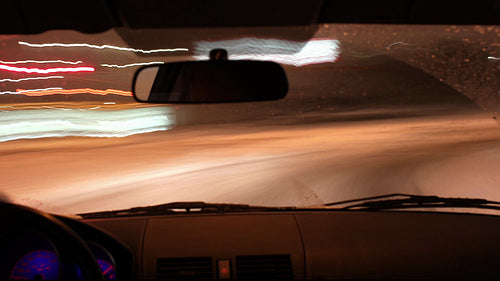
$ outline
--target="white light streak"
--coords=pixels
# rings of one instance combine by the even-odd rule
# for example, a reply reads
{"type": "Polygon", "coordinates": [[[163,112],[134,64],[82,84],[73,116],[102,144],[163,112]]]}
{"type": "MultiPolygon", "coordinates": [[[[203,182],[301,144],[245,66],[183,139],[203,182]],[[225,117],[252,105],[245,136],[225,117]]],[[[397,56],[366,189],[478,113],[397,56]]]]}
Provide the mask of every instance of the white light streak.
{"type": "Polygon", "coordinates": [[[386,47],[386,49],[390,49],[393,46],[398,45],[413,46],[412,44],[400,41],[397,41],[399,42],[395,42],[390,44],[386,47]]]}
{"type": "Polygon", "coordinates": [[[211,42],[203,41],[195,43],[195,54],[194,58],[200,60],[206,60],[210,51],[215,48],[223,48],[227,50],[229,55],[229,59],[240,60],[250,59],[255,60],[263,60],[296,66],[301,66],[310,64],[327,63],[335,62],[340,55],[340,41],[331,39],[315,39],[305,42],[299,42],[274,39],[244,38],[243,39],[222,41],[215,41],[211,42]]]}
{"type": "Polygon", "coordinates": [[[72,89],[54,88],[45,88],[43,89],[30,89],[32,90],[18,89],[15,91],[18,93],[22,93],[26,94],[29,92],[33,92],[28,95],[35,96],[41,96],[59,94],[71,95],[74,94],[85,94],[106,95],[110,94],[126,96],[132,96],[132,92],[114,89],[108,89],[104,90],[87,88],[72,89]]]}
{"type": "Polygon", "coordinates": [[[489,56],[488,59],[493,60],[500,60],[500,57],[497,57],[489,56]]]}
{"type": "Polygon", "coordinates": [[[123,65],[119,65],[105,64],[101,64],[101,66],[113,68],[123,68],[137,66],[147,65],[160,64],[164,64],[164,62],[146,62],[142,63],[135,63],[123,65]]]}
{"type": "Polygon", "coordinates": [[[31,77],[27,78],[13,79],[0,79],[0,82],[18,82],[32,80],[37,80],[54,79],[61,79],[65,77],[63,76],[48,76],[46,77],[31,77]]]}
{"type": "Polygon", "coordinates": [[[110,49],[122,51],[129,51],[139,53],[149,53],[168,52],[185,51],[189,50],[186,48],[182,48],[160,49],[146,50],[121,47],[109,45],[95,45],[84,43],[75,43],[71,44],[59,43],[49,43],[41,44],[31,43],[20,41],[19,40],[18,44],[23,45],[30,47],[36,47],[40,48],[47,47],[84,47],[98,49],[110,49]]]}
{"type": "Polygon", "coordinates": [[[46,88],[34,89],[18,91],[6,91],[0,92],[0,94],[21,94],[29,92],[36,92],[50,90],[60,90],[64,88],[57,87],[53,87],[51,88],[46,88]]]}
{"type": "Polygon", "coordinates": [[[76,64],[80,64],[84,62],[82,61],[71,61],[55,60],[51,60],[41,61],[33,60],[15,61],[10,62],[6,61],[1,61],[0,59],[0,63],[7,64],[16,64],[35,63],[43,64],[48,63],[56,63],[71,64],[75,65],[76,64]]]}
{"type": "Polygon", "coordinates": [[[96,70],[92,67],[64,67],[52,68],[44,69],[34,68],[30,68],[11,66],[0,64],[0,69],[3,70],[14,72],[34,73],[43,74],[48,74],[60,72],[92,72],[96,70]]]}
{"type": "Polygon", "coordinates": [[[153,107],[149,108],[139,108],[115,110],[96,110],[97,108],[83,111],[75,109],[69,109],[61,110],[61,108],[53,109],[44,108],[42,109],[25,109],[2,112],[2,117],[0,120],[0,142],[22,139],[33,139],[51,137],[82,136],[83,137],[124,137],[137,134],[168,130],[174,125],[172,114],[168,109],[160,107],[153,107]]]}

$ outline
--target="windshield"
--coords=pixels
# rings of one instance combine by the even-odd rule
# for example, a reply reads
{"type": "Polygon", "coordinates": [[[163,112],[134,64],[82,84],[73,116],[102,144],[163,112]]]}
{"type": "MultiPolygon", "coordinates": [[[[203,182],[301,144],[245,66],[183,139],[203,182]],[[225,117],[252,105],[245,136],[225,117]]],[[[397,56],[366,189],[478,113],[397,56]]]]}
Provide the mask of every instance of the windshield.
{"type": "Polygon", "coordinates": [[[65,30],[52,31],[41,34],[0,36],[0,138],[1,194],[3,199],[59,214],[76,214],[186,201],[274,206],[307,206],[394,193],[474,198],[500,201],[498,164],[500,160],[499,96],[500,58],[500,28],[496,26],[392,25],[325,24],[310,26],[242,28],[114,29],[97,35],[65,30]],[[215,48],[226,48],[230,59],[272,60],[282,65],[288,77],[289,93],[283,100],[250,103],[169,105],[138,103],[131,96],[132,79],[135,71],[144,64],[207,59],[209,51],[215,48]]]}

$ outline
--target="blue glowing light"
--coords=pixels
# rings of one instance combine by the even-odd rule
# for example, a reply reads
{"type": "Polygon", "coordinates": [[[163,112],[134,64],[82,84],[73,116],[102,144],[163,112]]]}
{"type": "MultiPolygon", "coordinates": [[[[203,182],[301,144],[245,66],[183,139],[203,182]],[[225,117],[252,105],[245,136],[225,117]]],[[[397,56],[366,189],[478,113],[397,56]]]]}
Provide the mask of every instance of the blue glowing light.
{"type": "Polygon", "coordinates": [[[58,256],[54,252],[46,250],[35,250],[37,251],[32,251],[21,257],[17,262],[13,268],[11,272],[10,279],[17,280],[31,280],[35,279],[42,280],[54,280],[58,279],[59,275],[59,265],[58,256]]]}

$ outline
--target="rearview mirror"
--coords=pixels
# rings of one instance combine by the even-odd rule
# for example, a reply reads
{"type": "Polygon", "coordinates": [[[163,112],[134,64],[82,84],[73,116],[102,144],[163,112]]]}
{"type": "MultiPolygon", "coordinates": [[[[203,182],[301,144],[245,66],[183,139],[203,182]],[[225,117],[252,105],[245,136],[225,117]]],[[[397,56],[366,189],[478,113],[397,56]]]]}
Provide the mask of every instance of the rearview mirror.
{"type": "Polygon", "coordinates": [[[179,62],[141,67],[135,74],[132,90],[134,98],[140,102],[163,103],[212,103],[235,102],[263,101],[276,100],[285,97],[288,91],[288,84],[285,72],[279,64],[270,61],[226,60],[211,60],[207,61],[197,61],[179,62]]]}

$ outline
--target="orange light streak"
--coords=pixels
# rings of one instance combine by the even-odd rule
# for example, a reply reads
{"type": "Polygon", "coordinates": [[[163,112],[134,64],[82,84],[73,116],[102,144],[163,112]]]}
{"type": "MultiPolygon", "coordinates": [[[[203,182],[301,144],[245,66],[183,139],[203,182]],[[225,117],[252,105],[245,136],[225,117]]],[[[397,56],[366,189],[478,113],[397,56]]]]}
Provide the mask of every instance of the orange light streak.
{"type": "Polygon", "coordinates": [[[23,89],[18,89],[15,91],[19,94],[22,94],[28,96],[41,96],[59,94],[71,95],[72,94],[84,94],[88,93],[98,95],[105,95],[112,94],[126,96],[132,96],[132,92],[114,89],[109,89],[103,90],[87,88],[83,88],[79,89],[52,89],[36,91],[31,91],[23,89]]]}

